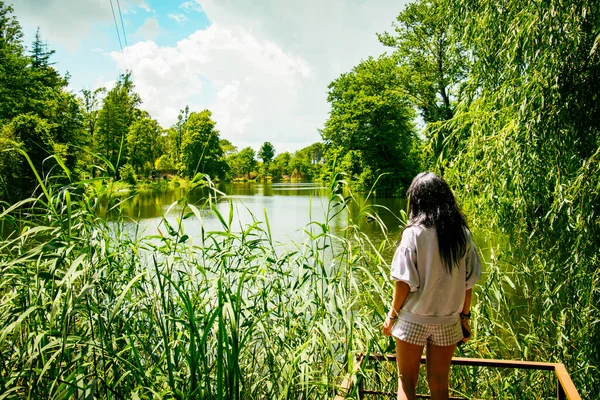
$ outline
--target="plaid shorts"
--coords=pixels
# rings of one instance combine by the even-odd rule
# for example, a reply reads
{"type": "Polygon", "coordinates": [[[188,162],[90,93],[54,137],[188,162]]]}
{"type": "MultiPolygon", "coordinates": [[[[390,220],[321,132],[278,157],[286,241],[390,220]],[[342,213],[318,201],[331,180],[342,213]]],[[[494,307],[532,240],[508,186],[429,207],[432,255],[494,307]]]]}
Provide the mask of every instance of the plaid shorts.
{"type": "Polygon", "coordinates": [[[449,324],[435,325],[427,325],[415,323],[398,319],[395,324],[392,330],[392,335],[399,339],[412,344],[424,346],[428,343],[437,346],[445,346],[456,345],[463,337],[461,326],[459,322],[449,324]]]}

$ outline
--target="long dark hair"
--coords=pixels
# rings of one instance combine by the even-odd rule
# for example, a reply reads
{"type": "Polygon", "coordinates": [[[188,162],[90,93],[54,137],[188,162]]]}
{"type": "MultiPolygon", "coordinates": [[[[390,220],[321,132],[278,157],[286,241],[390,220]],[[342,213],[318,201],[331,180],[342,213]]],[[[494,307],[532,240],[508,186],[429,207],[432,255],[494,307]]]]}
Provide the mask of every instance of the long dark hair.
{"type": "Polygon", "coordinates": [[[464,216],[456,203],[454,196],[448,185],[442,178],[431,172],[422,172],[414,178],[407,192],[409,204],[409,226],[416,225],[422,225],[428,227],[435,227],[437,233],[439,253],[443,264],[450,274],[453,268],[465,254],[467,243],[466,227],[468,229],[464,216]]]}

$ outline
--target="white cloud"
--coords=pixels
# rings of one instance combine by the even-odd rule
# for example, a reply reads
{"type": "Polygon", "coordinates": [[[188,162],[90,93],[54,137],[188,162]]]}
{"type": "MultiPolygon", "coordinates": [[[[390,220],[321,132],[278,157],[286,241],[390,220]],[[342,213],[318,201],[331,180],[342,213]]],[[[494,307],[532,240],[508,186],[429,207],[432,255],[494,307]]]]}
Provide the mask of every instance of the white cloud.
{"type": "Polygon", "coordinates": [[[112,15],[109,1],[103,0],[13,0],[15,13],[20,22],[30,30],[40,26],[43,37],[51,43],[58,43],[73,51],[77,49],[80,42],[94,32],[97,23],[108,23],[112,21],[112,15]]]}
{"type": "Polygon", "coordinates": [[[145,40],[153,40],[158,34],[160,30],[158,22],[155,18],[147,18],[144,23],[136,32],[136,34],[145,40]]]}
{"type": "Polygon", "coordinates": [[[185,9],[183,10],[190,11],[203,12],[202,6],[199,4],[201,3],[191,0],[190,1],[186,1],[179,6],[180,9],[185,9]]]}
{"type": "MultiPolygon", "coordinates": [[[[151,41],[141,42],[129,47],[127,51],[133,70],[136,89],[144,101],[143,106],[166,127],[176,121],[177,111],[189,103],[191,109],[197,111],[207,108],[211,110],[222,136],[242,147],[249,145],[256,147],[266,140],[265,134],[275,133],[284,138],[301,139],[306,132],[315,129],[314,122],[295,113],[301,108],[298,103],[303,86],[312,80],[312,69],[305,60],[284,50],[271,41],[258,39],[251,33],[241,28],[227,29],[214,24],[208,29],[194,33],[173,47],[160,47],[151,41]]],[[[120,52],[112,52],[111,56],[121,69],[126,69],[120,52]]]]}
{"type": "Polygon", "coordinates": [[[144,10],[148,13],[152,13],[155,11],[149,7],[145,2],[144,0],[135,0],[136,5],[140,8],[144,10]]]}
{"type": "Polygon", "coordinates": [[[175,20],[176,22],[181,24],[185,23],[188,19],[184,14],[168,14],[168,18],[175,20]]]}
{"type": "MultiPolygon", "coordinates": [[[[99,41],[99,45],[108,45],[109,40],[102,36],[103,32],[99,27],[114,24],[110,0],[12,0],[17,18],[26,30],[33,31],[39,26],[43,36],[50,43],[54,45],[61,45],[73,52],[77,51],[82,41],[92,36],[99,41]]],[[[156,12],[148,6],[144,0],[120,0],[119,6],[125,20],[127,14],[135,14],[138,8],[150,13],[156,12]]],[[[117,3],[112,1],[116,18],[121,30],[119,11],[117,3]]]]}
{"type": "MultiPolygon", "coordinates": [[[[258,40],[266,40],[286,52],[302,58],[311,69],[310,79],[298,81],[293,96],[281,95],[271,113],[263,118],[251,113],[252,119],[245,128],[249,131],[261,131],[262,141],[278,139],[285,149],[294,150],[321,139],[317,130],[323,127],[330,108],[326,101],[327,87],[330,82],[369,56],[377,56],[387,50],[378,42],[376,33],[391,30],[391,25],[408,0],[263,0],[259,2],[251,2],[244,0],[198,0],[209,19],[225,29],[239,28],[251,33],[258,40]]],[[[251,98],[260,104],[268,97],[258,89],[251,98]]],[[[267,86],[272,82],[267,79],[267,86]]]]}

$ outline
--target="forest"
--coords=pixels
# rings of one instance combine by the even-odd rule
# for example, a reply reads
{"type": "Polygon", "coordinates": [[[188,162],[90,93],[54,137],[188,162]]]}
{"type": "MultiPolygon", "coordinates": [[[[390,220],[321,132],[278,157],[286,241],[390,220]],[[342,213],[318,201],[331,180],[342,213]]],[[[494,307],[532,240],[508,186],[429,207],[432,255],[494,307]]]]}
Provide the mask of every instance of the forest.
{"type": "MultiPolygon", "coordinates": [[[[330,108],[319,142],[297,152],[277,154],[271,142],[239,150],[221,136],[209,110],[181,110],[177,122],[166,130],[143,109],[130,73],[123,74],[113,88],[73,93],[67,90],[68,76],[61,76],[52,65],[52,55],[39,34],[29,50],[22,42],[22,29],[10,6],[0,0],[0,238],[0,398],[93,398],[311,399],[332,398],[358,352],[391,352],[391,344],[379,333],[391,291],[387,253],[397,238],[374,244],[358,226],[366,217],[378,223],[377,211],[354,194],[402,196],[417,171],[434,170],[452,186],[475,232],[497,244],[489,249],[473,309],[473,338],[460,352],[465,357],[564,362],[582,398],[600,398],[600,124],[600,2],[565,1],[414,0],[375,35],[388,51],[365,59],[324,88],[330,108]],[[238,231],[232,226],[233,212],[222,214],[214,205],[223,199],[213,182],[237,179],[285,179],[320,180],[331,189],[326,220],[305,226],[306,241],[278,248],[268,218],[238,231]],[[182,197],[177,220],[163,217],[160,237],[141,237],[123,229],[120,222],[98,219],[98,182],[150,180],[154,172],[186,177],[191,187],[209,192],[201,205],[182,197]],[[201,238],[187,236],[180,221],[194,217],[200,225],[208,212],[216,214],[223,230],[202,230],[201,238]],[[342,235],[333,232],[332,220],[344,211],[348,224],[342,235]]],[[[550,398],[557,390],[547,375],[457,368],[451,375],[451,393],[470,398],[550,398]]],[[[395,386],[394,370],[380,369],[381,386],[395,386]]],[[[119,210],[118,198],[110,205],[119,210]]]]}

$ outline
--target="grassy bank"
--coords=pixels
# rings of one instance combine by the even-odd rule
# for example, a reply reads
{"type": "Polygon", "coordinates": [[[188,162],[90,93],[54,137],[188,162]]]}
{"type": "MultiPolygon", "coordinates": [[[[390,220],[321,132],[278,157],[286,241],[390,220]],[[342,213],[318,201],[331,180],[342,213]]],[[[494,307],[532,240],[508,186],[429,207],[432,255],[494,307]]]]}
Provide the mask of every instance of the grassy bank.
{"type": "Polygon", "coordinates": [[[111,197],[121,197],[128,196],[135,192],[163,189],[190,189],[192,184],[191,180],[186,178],[174,176],[168,179],[146,180],[139,180],[134,186],[122,180],[104,179],[97,179],[90,182],[86,187],[89,192],[89,196],[96,196],[104,198],[111,197]]]}

